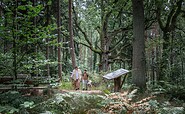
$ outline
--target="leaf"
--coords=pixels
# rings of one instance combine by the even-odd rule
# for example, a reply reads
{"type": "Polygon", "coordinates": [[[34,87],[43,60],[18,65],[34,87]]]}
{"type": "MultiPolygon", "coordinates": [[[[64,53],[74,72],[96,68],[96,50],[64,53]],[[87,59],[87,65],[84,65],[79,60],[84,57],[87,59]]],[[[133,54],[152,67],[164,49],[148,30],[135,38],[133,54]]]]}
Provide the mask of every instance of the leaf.
{"type": "Polygon", "coordinates": [[[151,100],[147,103],[149,103],[149,105],[155,108],[158,108],[158,104],[160,104],[155,100],[151,100]]]}
{"type": "Polygon", "coordinates": [[[26,7],[24,6],[18,6],[18,9],[22,10],[26,10],[26,7]]]}
{"type": "Polygon", "coordinates": [[[10,106],[0,106],[0,114],[2,112],[8,114],[12,113],[10,114],[12,114],[19,111],[20,110],[10,106]]]}
{"type": "Polygon", "coordinates": [[[112,93],[108,90],[106,89],[102,91],[106,94],[108,94],[112,93]]]}
{"type": "Polygon", "coordinates": [[[136,89],[135,89],[128,94],[128,98],[133,98],[135,96],[135,92],[136,94],[138,90],[136,89]]]}
{"type": "Polygon", "coordinates": [[[21,105],[22,107],[27,108],[28,108],[34,105],[34,102],[33,101],[29,102],[25,101],[27,102],[25,102],[22,104],[21,105]]]}
{"type": "Polygon", "coordinates": [[[0,113],[6,110],[6,108],[2,106],[0,106],[0,113]]]}
{"type": "Polygon", "coordinates": [[[47,4],[47,5],[51,5],[53,3],[51,2],[53,1],[49,0],[47,4]]]}

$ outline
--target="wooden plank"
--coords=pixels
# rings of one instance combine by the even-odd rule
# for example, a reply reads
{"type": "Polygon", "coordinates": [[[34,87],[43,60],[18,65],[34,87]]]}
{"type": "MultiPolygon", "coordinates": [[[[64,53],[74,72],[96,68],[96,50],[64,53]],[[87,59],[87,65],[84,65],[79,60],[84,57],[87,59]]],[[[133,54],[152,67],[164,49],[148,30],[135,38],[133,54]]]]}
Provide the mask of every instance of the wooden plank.
{"type": "MultiPolygon", "coordinates": [[[[17,90],[24,90],[37,89],[46,89],[48,87],[17,87],[17,90]]],[[[12,87],[2,87],[4,88],[0,88],[0,92],[5,91],[13,90],[12,89],[12,87]]]]}
{"type": "Polygon", "coordinates": [[[105,78],[111,80],[109,79],[114,79],[119,77],[123,75],[128,73],[129,71],[125,69],[121,68],[122,69],[119,69],[113,72],[107,74],[103,76],[105,78]]]}

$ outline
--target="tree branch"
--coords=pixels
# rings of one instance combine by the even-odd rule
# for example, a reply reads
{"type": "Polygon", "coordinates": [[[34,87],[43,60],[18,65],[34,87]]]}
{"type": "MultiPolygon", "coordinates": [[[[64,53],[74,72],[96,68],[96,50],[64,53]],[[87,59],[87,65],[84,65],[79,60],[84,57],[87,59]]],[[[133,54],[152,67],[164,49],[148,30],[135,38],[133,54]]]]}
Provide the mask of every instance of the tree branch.
{"type": "Polygon", "coordinates": [[[178,15],[181,13],[181,9],[183,0],[179,0],[177,3],[177,8],[171,20],[171,22],[170,29],[174,29],[177,19],[178,15]]]}
{"type": "Polygon", "coordinates": [[[112,47],[110,51],[108,52],[113,52],[116,48],[117,50],[117,47],[121,42],[124,38],[123,36],[118,42],[115,42],[117,43],[113,46],[112,47]]]}
{"type": "Polygon", "coordinates": [[[101,54],[103,52],[101,50],[93,48],[93,47],[83,42],[81,42],[75,41],[78,42],[80,44],[81,44],[87,47],[92,51],[96,53],[101,54]]]}
{"type": "Polygon", "coordinates": [[[162,22],[161,17],[161,7],[158,3],[157,5],[156,14],[157,20],[161,29],[163,30],[161,31],[165,31],[165,28],[162,22]]]}
{"type": "Polygon", "coordinates": [[[122,28],[115,29],[112,31],[108,32],[110,38],[111,37],[112,37],[118,34],[118,33],[125,32],[126,32],[132,29],[131,25],[129,25],[129,26],[125,28],[121,27],[122,28]]]}
{"type": "Polygon", "coordinates": [[[117,58],[119,55],[120,57],[120,55],[123,51],[122,50],[130,45],[131,44],[127,44],[123,46],[122,45],[121,50],[120,48],[118,53],[114,55],[109,57],[111,59],[117,58]]]}
{"type": "Polygon", "coordinates": [[[90,46],[92,46],[92,44],[88,38],[86,32],[81,29],[83,28],[81,28],[79,23],[78,25],[77,19],[77,15],[75,10],[73,6],[73,11],[75,16],[75,20],[74,21],[76,26],[80,31],[83,35],[85,39],[90,46]]]}
{"type": "Polygon", "coordinates": [[[176,9],[174,5],[168,16],[166,26],[165,27],[168,32],[169,30],[167,29],[169,29],[172,19],[172,18],[174,14],[176,9]]]}
{"type": "Polygon", "coordinates": [[[77,15],[75,10],[73,6],[73,11],[75,15],[75,20],[74,21],[76,26],[83,35],[88,44],[88,45],[84,43],[80,42],[78,42],[78,43],[83,45],[91,49],[93,52],[101,54],[99,53],[102,53],[102,49],[99,47],[98,46],[99,50],[98,50],[94,48],[93,47],[93,46],[89,39],[88,38],[88,37],[85,31],[84,32],[80,26],[81,25],[77,23],[77,15]]]}

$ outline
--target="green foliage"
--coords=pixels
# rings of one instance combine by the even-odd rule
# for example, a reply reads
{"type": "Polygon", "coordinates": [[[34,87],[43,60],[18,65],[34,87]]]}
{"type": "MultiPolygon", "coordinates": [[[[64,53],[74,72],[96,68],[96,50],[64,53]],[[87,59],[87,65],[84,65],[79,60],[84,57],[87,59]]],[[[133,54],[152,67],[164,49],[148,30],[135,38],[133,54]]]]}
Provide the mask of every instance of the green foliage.
{"type": "Polygon", "coordinates": [[[162,114],[184,114],[185,112],[183,107],[176,107],[168,108],[170,107],[165,107],[161,109],[160,109],[159,113],[162,114]]]}
{"type": "Polygon", "coordinates": [[[63,96],[71,106],[72,107],[74,107],[73,111],[75,111],[79,113],[79,114],[82,113],[86,112],[88,110],[93,108],[97,108],[101,107],[100,103],[101,103],[103,99],[106,99],[102,96],[96,95],[92,95],[77,93],[70,93],[68,94],[64,94],[63,96]]]}
{"type": "MultiPolygon", "coordinates": [[[[4,0],[3,4],[6,5],[4,14],[4,18],[0,20],[1,27],[0,28],[0,35],[2,36],[1,40],[2,39],[0,43],[5,43],[1,45],[6,45],[6,44],[10,45],[6,47],[8,49],[4,51],[2,47],[1,49],[0,47],[1,56],[3,56],[1,61],[0,62],[1,66],[0,64],[1,71],[0,69],[0,74],[5,75],[7,75],[6,73],[10,73],[8,75],[13,75],[15,72],[20,73],[31,73],[33,74],[46,75],[42,72],[46,72],[42,69],[44,69],[46,64],[51,64],[45,59],[44,55],[45,55],[42,51],[42,50],[37,53],[35,53],[36,47],[38,50],[38,45],[41,45],[40,49],[42,49],[43,45],[45,45],[45,38],[49,38],[51,42],[56,39],[56,35],[53,35],[53,31],[56,30],[56,24],[52,24],[52,23],[45,26],[41,25],[44,23],[39,23],[35,25],[34,24],[34,18],[39,17],[41,22],[43,21],[42,19],[44,15],[44,8],[42,4],[40,3],[35,6],[34,7],[32,2],[28,1],[24,1],[23,5],[20,0],[17,8],[14,3],[15,2],[5,1],[4,0]],[[10,49],[11,45],[14,45],[14,47],[10,49]],[[16,17],[14,14],[16,11],[16,17]],[[2,54],[3,50],[4,53],[2,54]]],[[[47,4],[51,4],[51,0],[47,2],[49,3],[47,4]]],[[[54,44],[49,44],[51,45],[55,45],[56,43],[54,44]]]]}
{"type": "Polygon", "coordinates": [[[60,88],[66,90],[70,90],[74,89],[72,86],[72,82],[67,82],[63,81],[62,83],[61,81],[60,88]]]}
{"type": "Polygon", "coordinates": [[[11,75],[12,73],[12,62],[13,64],[12,57],[12,53],[4,53],[6,54],[1,53],[0,56],[0,75],[11,75]]]}
{"type": "Polygon", "coordinates": [[[13,114],[19,112],[19,109],[13,108],[15,107],[7,106],[0,106],[0,113],[4,113],[13,114]]]}
{"type": "Polygon", "coordinates": [[[72,93],[57,94],[52,98],[39,104],[35,105],[35,107],[34,107],[29,110],[28,111],[32,113],[36,113],[35,112],[39,113],[50,112],[58,114],[73,113],[80,114],[84,114],[89,110],[93,108],[100,108],[101,106],[100,104],[104,98],[102,96],[96,95],[91,95],[78,93],[70,92],[72,93]]]}
{"type": "Polygon", "coordinates": [[[27,101],[22,104],[19,105],[24,108],[29,108],[33,106],[34,104],[34,102],[33,101],[29,102],[27,101]]]}
{"type": "Polygon", "coordinates": [[[1,94],[0,99],[0,104],[3,105],[7,105],[8,104],[13,107],[18,108],[20,104],[21,104],[25,101],[22,99],[21,98],[21,94],[19,92],[15,91],[11,91],[1,94]]]}
{"type": "Polygon", "coordinates": [[[152,91],[153,94],[166,94],[164,95],[168,96],[169,99],[174,99],[172,98],[183,100],[185,99],[185,87],[182,85],[178,85],[164,81],[159,81],[161,82],[153,86],[151,86],[147,89],[151,91],[152,91]]]}
{"type": "MultiPolygon", "coordinates": [[[[107,94],[106,96],[102,95],[82,93],[80,91],[76,92],[64,92],[55,94],[53,97],[47,100],[42,100],[41,102],[40,98],[34,99],[30,97],[26,98],[20,97],[19,93],[15,91],[4,93],[0,95],[0,102],[3,101],[6,105],[1,104],[0,109],[0,113],[20,112],[29,113],[52,113],[59,114],[74,113],[78,114],[95,113],[101,114],[113,112],[116,113],[128,113],[129,111],[133,111],[133,113],[142,113],[140,112],[147,113],[168,114],[174,114],[172,113],[183,114],[184,112],[184,108],[179,106],[179,107],[174,106],[167,101],[167,102],[162,101],[163,98],[156,100],[155,97],[150,96],[145,98],[146,93],[140,93],[141,98],[138,98],[139,96],[137,89],[133,89],[132,91],[128,92],[128,90],[123,92],[124,93],[115,93],[107,94]],[[9,103],[11,104],[15,102],[20,106],[16,108],[14,107],[13,106],[13,105],[9,105],[9,103]],[[7,98],[6,103],[2,100],[7,98]],[[18,100],[23,102],[18,102],[18,100]],[[10,97],[6,97],[4,96],[9,96],[10,97]]],[[[181,104],[183,103],[178,103],[181,104]]]]}
{"type": "Polygon", "coordinates": [[[34,97],[30,96],[32,97],[28,96],[30,97],[23,96],[17,91],[7,91],[9,92],[1,93],[0,96],[0,113],[13,113],[21,111],[23,109],[32,107],[34,104],[38,104],[39,102],[43,101],[43,99],[40,95],[40,97],[34,97]]]}
{"type": "Polygon", "coordinates": [[[106,94],[108,94],[112,93],[108,90],[106,89],[102,91],[106,94]]]}
{"type": "Polygon", "coordinates": [[[172,98],[176,98],[181,100],[185,100],[185,87],[180,85],[167,85],[166,91],[167,89],[167,94],[171,96],[172,98]]]}
{"type": "Polygon", "coordinates": [[[139,89],[135,89],[131,91],[127,96],[130,100],[131,99],[136,96],[136,94],[138,90],[139,89]]]}
{"type": "Polygon", "coordinates": [[[52,5],[52,0],[49,0],[47,3],[47,5],[52,5]]]}

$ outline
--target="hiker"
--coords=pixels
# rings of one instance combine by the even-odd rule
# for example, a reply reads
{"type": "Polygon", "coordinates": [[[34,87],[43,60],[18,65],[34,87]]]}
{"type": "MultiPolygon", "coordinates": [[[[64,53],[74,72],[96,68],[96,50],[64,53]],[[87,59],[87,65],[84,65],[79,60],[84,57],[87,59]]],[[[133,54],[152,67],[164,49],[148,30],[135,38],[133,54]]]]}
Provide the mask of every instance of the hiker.
{"type": "Polygon", "coordinates": [[[83,90],[87,90],[88,88],[88,76],[90,75],[87,74],[87,70],[84,70],[84,72],[82,76],[83,89],[83,90]]]}
{"type": "Polygon", "coordinates": [[[79,90],[80,88],[80,82],[82,73],[80,69],[76,66],[71,75],[72,82],[72,86],[73,85],[75,90],[79,90]]]}

